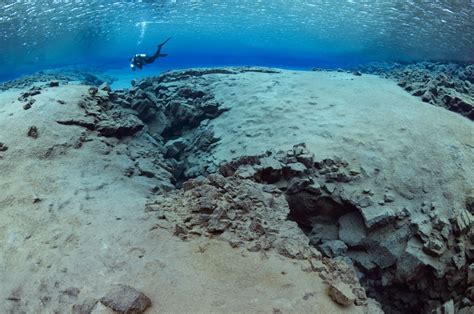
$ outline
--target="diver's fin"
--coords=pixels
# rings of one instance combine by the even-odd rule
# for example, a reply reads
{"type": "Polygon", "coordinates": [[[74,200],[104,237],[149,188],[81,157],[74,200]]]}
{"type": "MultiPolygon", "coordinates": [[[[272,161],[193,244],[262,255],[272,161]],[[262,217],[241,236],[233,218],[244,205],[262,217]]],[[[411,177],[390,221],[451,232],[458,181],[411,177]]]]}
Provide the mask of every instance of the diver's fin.
{"type": "Polygon", "coordinates": [[[171,38],[172,37],[169,38],[162,43],[157,46],[160,47],[161,47],[167,43],[171,38]]]}

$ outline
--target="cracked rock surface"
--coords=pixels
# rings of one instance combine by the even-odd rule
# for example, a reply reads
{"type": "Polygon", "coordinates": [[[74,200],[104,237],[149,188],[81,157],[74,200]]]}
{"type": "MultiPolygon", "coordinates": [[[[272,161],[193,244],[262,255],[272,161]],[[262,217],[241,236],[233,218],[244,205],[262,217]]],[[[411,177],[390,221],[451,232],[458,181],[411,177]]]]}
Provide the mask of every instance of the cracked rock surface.
{"type": "Polygon", "coordinates": [[[283,73],[253,73],[239,79],[209,78],[208,83],[196,81],[196,89],[208,88],[218,102],[230,109],[207,123],[219,140],[214,146],[211,160],[207,159],[201,164],[201,174],[219,172],[224,175],[272,185],[284,193],[290,208],[289,218],[297,222],[315,247],[329,257],[343,261],[355,270],[370,296],[380,301],[387,312],[403,312],[420,308],[428,312],[451,300],[458,310],[471,303],[462,300],[469,290],[468,275],[471,243],[469,232],[473,216],[469,210],[473,184],[473,129],[470,120],[449,114],[443,109],[432,107],[408,95],[394,83],[366,75],[358,77],[344,73],[310,73],[298,74],[283,73]],[[371,90],[365,94],[362,86],[383,84],[384,94],[371,90]],[[325,92],[334,81],[343,86],[336,96],[325,92]],[[258,85],[252,83],[256,77],[265,82],[258,85]],[[442,134],[436,130],[440,123],[444,126],[442,134]],[[395,101],[399,96],[404,102],[395,101]]]}
{"type": "Polygon", "coordinates": [[[465,64],[421,62],[408,65],[384,63],[374,63],[358,67],[359,70],[365,73],[376,74],[388,78],[396,80],[400,86],[413,95],[420,98],[424,102],[439,106],[460,114],[474,121],[474,65],[470,64],[465,64]]]}
{"type": "MultiPolygon", "coordinates": [[[[365,74],[357,75],[339,72],[298,72],[260,68],[224,68],[175,71],[133,82],[131,89],[113,91],[103,82],[83,85],[47,75],[31,88],[34,78],[14,84],[0,94],[0,171],[2,175],[0,203],[0,262],[8,271],[1,271],[0,309],[5,312],[106,312],[123,301],[150,306],[146,313],[203,311],[208,312],[262,311],[309,313],[321,308],[330,313],[341,312],[400,313],[433,311],[471,313],[474,300],[474,236],[472,232],[474,209],[474,129],[472,121],[426,103],[410,95],[392,81],[365,74]],[[104,297],[112,287],[122,287],[108,298],[104,297]]],[[[431,71],[428,65],[412,71],[431,71]]]]}

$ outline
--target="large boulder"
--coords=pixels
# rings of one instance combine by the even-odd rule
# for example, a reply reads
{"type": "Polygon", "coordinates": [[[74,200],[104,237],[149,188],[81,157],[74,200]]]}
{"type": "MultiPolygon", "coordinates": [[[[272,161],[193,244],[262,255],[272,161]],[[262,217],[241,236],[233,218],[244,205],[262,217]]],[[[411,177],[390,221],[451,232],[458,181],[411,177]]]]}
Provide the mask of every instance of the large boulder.
{"type": "Polygon", "coordinates": [[[131,136],[143,129],[144,125],[142,121],[133,115],[127,115],[125,116],[119,116],[113,119],[102,120],[96,125],[95,129],[104,136],[110,137],[114,136],[118,138],[122,138],[127,136],[131,136]]]}
{"type": "Polygon", "coordinates": [[[361,213],[364,219],[366,226],[369,230],[386,225],[390,223],[396,219],[396,215],[392,209],[388,207],[384,206],[367,206],[369,207],[360,208],[361,213]]]}
{"type": "Polygon", "coordinates": [[[361,216],[358,212],[354,211],[340,217],[338,222],[339,224],[339,239],[343,241],[350,247],[355,247],[363,245],[363,242],[366,237],[366,229],[364,223],[364,221],[361,216]]]}
{"type": "Polygon", "coordinates": [[[319,246],[320,249],[323,254],[329,257],[343,256],[347,251],[348,247],[347,246],[343,241],[338,240],[334,240],[332,241],[328,241],[319,246]]]}
{"type": "Polygon", "coordinates": [[[340,282],[336,282],[338,283],[330,283],[328,290],[328,294],[331,298],[334,301],[339,304],[343,306],[349,306],[354,303],[354,302],[356,298],[350,286],[347,284],[340,282]]]}
{"type": "Polygon", "coordinates": [[[120,284],[112,287],[106,295],[100,299],[100,302],[111,309],[116,312],[127,314],[139,314],[145,312],[147,308],[151,307],[151,300],[144,294],[129,286],[120,284]]]}

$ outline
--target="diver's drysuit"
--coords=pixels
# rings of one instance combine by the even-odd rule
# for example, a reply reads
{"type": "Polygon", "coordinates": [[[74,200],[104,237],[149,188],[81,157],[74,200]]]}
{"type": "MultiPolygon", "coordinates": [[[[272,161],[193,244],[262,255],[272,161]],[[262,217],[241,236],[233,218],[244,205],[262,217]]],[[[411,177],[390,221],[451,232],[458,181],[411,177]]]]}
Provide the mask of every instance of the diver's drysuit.
{"type": "Polygon", "coordinates": [[[158,45],[158,49],[157,50],[153,56],[149,56],[145,54],[137,54],[128,60],[132,61],[131,62],[130,66],[133,71],[135,71],[137,67],[138,69],[142,69],[144,65],[153,63],[158,57],[165,57],[168,55],[166,54],[161,54],[161,50],[164,45],[171,39],[169,37],[167,40],[162,43],[158,45]]]}

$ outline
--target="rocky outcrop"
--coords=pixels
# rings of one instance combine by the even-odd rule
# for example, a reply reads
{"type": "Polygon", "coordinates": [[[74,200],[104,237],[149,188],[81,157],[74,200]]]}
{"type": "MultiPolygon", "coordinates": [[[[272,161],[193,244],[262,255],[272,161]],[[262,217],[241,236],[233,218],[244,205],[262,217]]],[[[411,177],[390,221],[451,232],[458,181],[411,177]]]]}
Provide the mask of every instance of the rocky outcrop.
{"type": "Polygon", "coordinates": [[[70,82],[77,82],[86,85],[91,85],[98,86],[106,82],[110,84],[113,82],[113,78],[104,74],[101,70],[92,68],[88,69],[77,67],[68,67],[52,70],[47,70],[24,76],[17,79],[1,83],[0,84],[0,91],[7,90],[13,88],[29,88],[33,86],[50,87],[56,87],[62,84],[67,84],[70,82]]]}
{"type": "MultiPolygon", "coordinates": [[[[393,192],[381,193],[371,188],[378,185],[372,178],[340,158],[319,160],[305,148],[305,144],[298,144],[289,152],[270,152],[257,156],[247,156],[222,165],[220,170],[223,175],[247,179],[262,183],[270,183],[285,195],[290,209],[288,217],[297,223],[310,240],[310,244],[317,248],[328,258],[341,258],[354,267],[370,296],[379,300],[387,312],[407,311],[423,308],[428,311],[451,299],[458,309],[463,307],[461,303],[469,287],[469,268],[472,262],[472,247],[474,243],[471,229],[473,222],[472,214],[467,209],[454,211],[449,220],[436,205],[425,202],[417,208],[398,207],[399,197],[393,192]]],[[[332,289],[332,294],[337,295],[332,289]]]]}
{"type": "Polygon", "coordinates": [[[449,110],[460,114],[474,121],[474,65],[457,64],[451,63],[446,64],[426,62],[417,63],[406,65],[394,63],[373,63],[357,67],[360,72],[380,75],[397,81],[400,86],[413,95],[421,98],[422,101],[445,108],[449,110]]]}
{"type": "Polygon", "coordinates": [[[326,259],[321,260],[321,253],[310,245],[308,238],[295,222],[287,219],[290,209],[283,192],[274,186],[266,184],[262,184],[235,176],[225,177],[219,174],[214,174],[202,179],[193,179],[185,182],[182,189],[165,195],[152,197],[146,207],[146,211],[155,213],[158,220],[155,228],[164,228],[172,231],[174,235],[184,240],[202,236],[219,239],[227,242],[233,247],[241,247],[253,252],[264,252],[270,250],[275,250],[285,257],[289,258],[310,261],[307,270],[318,272],[328,285],[330,294],[337,302],[347,306],[353,304],[362,305],[367,303],[367,298],[364,290],[359,283],[352,268],[346,265],[345,261],[326,259]]]}
{"type": "Polygon", "coordinates": [[[230,68],[228,69],[209,69],[178,71],[167,72],[158,77],[150,77],[134,83],[134,85],[130,91],[124,92],[119,91],[112,94],[113,102],[125,109],[135,113],[138,118],[147,124],[149,132],[154,136],[162,139],[164,146],[164,154],[170,163],[170,168],[178,185],[188,179],[199,175],[214,172],[204,166],[201,161],[210,158],[212,149],[219,139],[215,137],[212,129],[208,125],[209,120],[214,119],[228,110],[215,100],[214,96],[207,87],[212,83],[212,79],[204,77],[209,74],[236,74],[242,71],[266,71],[265,69],[253,68],[230,68]],[[190,77],[195,81],[192,85],[187,81],[190,77]]]}
{"type": "MultiPolygon", "coordinates": [[[[277,73],[281,72],[273,68],[259,67],[228,67],[224,68],[205,68],[195,69],[177,70],[166,72],[158,77],[152,77],[144,80],[150,79],[159,83],[163,82],[168,83],[179,81],[183,81],[187,80],[201,77],[213,74],[228,74],[232,75],[236,74],[249,72],[262,73],[277,73]]],[[[140,86],[140,84],[147,84],[143,80],[140,82],[132,81],[132,85],[137,86],[144,87],[144,85],[140,86]]]]}
{"type": "Polygon", "coordinates": [[[87,96],[78,104],[84,110],[84,116],[80,118],[73,118],[65,120],[56,120],[57,123],[65,125],[76,125],[86,128],[91,131],[96,131],[103,136],[121,138],[133,135],[144,128],[144,123],[133,114],[125,112],[119,108],[110,101],[110,96],[108,92],[103,91],[102,93],[93,92],[91,96],[87,96]]]}
{"type": "Polygon", "coordinates": [[[114,101],[123,107],[133,109],[138,113],[138,117],[145,122],[155,126],[153,130],[166,138],[179,137],[188,131],[197,127],[205,120],[215,118],[228,109],[214,99],[213,95],[208,88],[216,78],[215,76],[206,76],[212,74],[237,74],[247,72],[279,73],[275,70],[263,68],[249,67],[238,68],[186,70],[166,72],[158,77],[149,77],[139,81],[133,81],[131,90],[126,93],[116,93],[114,101]],[[192,83],[188,82],[192,79],[192,83]]]}
{"type": "MultiPolygon", "coordinates": [[[[83,115],[56,120],[58,124],[79,126],[105,137],[113,137],[121,140],[125,140],[130,137],[144,138],[143,146],[152,145],[153,149],[145,154],[138,155],[134,152],[130,151],[130,158],[135,161],[135,166],[128,169],[126,176],[140,175],[152,178],[161,178],[166,177],[166,189],[171,188],[171,184],[179,185],[188,178],[211,172],[202,166],[202,160],[209,158],[213,147],[218,141],[212,130],[208,125],[208,121],[215,118],[227,110],[220,103],[216,102],[213,95],[205,87],[210,83],[203,79],[202,84],[203,88],[199,89],[185,81],[181,82],[176,81],[179,77],[192,75],[185,71],[176,71],[157,77],[148,78],[136,83],[130,91],[111,91],[110,87],[105,83],[98,87],[93,86],[89,88],[88,92],[79,103],[83,115]],[[168,174],[172,174],[172,178],[168,178],[168,174]]],[[[192,70],[197,79],[202,78],[209,70],[192,70]]],[[[22,98],[27,99],[32,96],[28,94],[22,98]]],[[[229,71],[238,73],[235,69],[229,71]]],[[[241,69],[247,71],[251,69],[241,69]]]]}
{"type": "Polygon", "coordinates": [[[178,84],[158,83],[160,79],[155,80],[147,79],[140,83],[130,90],[127,100],[131,98],[130,108],[136,110],[140,118],[146,122],[151,122],[156,119],[162,123],[159,127],[159,132],[166,138],[176,137],[191,129],[198,127],[203,120],[215,118],[225,111],[220,104],[215,101],[213,95],[208,92],[196,89],[185,84],[178,84]]]}
{"type": "Polygon", "coordinates": [[[218,174],[213,174],[204,179],[193,179],[185,182],[181,191],[177,192],[171,199],[168,195],[154,199],[146,206],[146,211],[153,211],[173,228],[175,234],[183,239],[201,235],[217,237],[229,242],[234,247],[246,247],[252,251],[259,251],[274,248],[282,254],[293,258],[304,259],[320,256],[319,252],[310,247],[308,239],[295,223],[286,219],[289,212],[289,207],[283,194],[276,188],[256,183],[249,180],[241,180],[237,178],[226,178],[218,174]]]}

